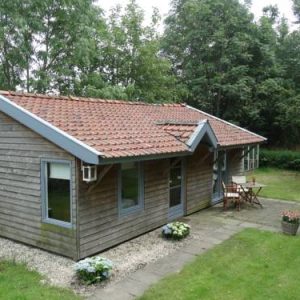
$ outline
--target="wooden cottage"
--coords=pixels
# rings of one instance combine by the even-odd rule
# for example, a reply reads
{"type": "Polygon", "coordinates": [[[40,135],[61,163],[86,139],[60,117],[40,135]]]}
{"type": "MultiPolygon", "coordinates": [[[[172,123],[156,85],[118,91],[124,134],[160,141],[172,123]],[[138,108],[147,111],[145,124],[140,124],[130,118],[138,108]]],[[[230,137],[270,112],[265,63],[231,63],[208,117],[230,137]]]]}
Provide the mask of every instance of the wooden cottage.
{"type": "Polygon", "coordinates": [[[70,97],[57,97],[1,91],[0,96],[0,236],[42,248],[77,260],[96,253],[160,226],[171,220],[190,214],[222,200],[221,180],[228,181],[232,174],[243,174],[245,167],[255,167],[258,156],[258,146],[265,138],[198,110],[183,104],[152,104],[70,97]]]}

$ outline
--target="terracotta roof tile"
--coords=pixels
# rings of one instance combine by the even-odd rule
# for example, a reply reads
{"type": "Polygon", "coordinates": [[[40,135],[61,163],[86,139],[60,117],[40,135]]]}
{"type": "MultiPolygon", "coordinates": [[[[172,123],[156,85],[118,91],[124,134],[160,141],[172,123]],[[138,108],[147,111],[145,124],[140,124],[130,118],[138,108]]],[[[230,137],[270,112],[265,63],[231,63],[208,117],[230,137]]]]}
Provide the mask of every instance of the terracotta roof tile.
{"type": "Polygon", "coordinates": [[[102,153],[107,158],[182,152],[190,150],[185,143],[197,127],[198,122],[205,119],[209,121],[221,147],[258,143],[263,142],[264,138],[234,125],[182,104],[152,104],[114,100],[109,100],[60,96],[53,96],[1,91],[0,94],[27,110],[102,153]]]}

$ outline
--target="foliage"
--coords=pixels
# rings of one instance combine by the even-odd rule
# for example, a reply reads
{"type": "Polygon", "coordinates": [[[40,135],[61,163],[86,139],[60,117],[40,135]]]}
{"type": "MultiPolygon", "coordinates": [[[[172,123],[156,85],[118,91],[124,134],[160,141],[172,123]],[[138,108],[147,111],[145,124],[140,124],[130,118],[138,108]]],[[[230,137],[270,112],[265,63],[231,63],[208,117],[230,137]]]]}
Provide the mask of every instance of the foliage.
{"type": "Polygon", "coordinates": [[[183,300],[194,299],[216,299],[229,300],[252,299],[262,300],[265,299],[280,300],[297,299],[300,293],[300,289],[298,281],[298,274],[300,266],[299,253],[300,240],[298,238],[294,239],[284,235],[255,229],[246,229],[198,257],[194,261],[187,265],[179,272],[163,279],[159,282],[151,287],[139,300],[160,300],[179,299],[183,300]]]}
{"type": "Polygon", "coordinates": [[[100,282],[106,279],[110,276],[110,272],[112,268],[112,262],[108,259],[97,256],[94,256],[96,257],[87,258],[76,263],[74,268],[79,278],[86,283],[89,284],[100,282]]]}
{"type": "Polygon", "coordinates": [[[260,154],[260,166],[265,167],[273,167],[285,169],[295,170],[300,171],[300,152],[295,151],[281,150],[273,150],[261,149],[260,154]]]}
{"type": "Polygon", "coordinates": [[[299,224],[300,220],[300,213],[296,211],[285,210],[287,211],[283,211],[281,215],[282,217],[282,221],[293,224],[299,224]]]}
{"type": "Polygon", "coordinates": [[[189,225],[182,222],[172,222],[174,223],[169,223],[166,225],[162,227],[162,236],[169,239],[180,240],[184,238],[189,235],[190,231],[190,227],[189,225]]]}
{"type": "Polygon", "coordinates": [[[266,187],[262,189],[259,195],[260,197],[264,197],[276,199],[295,201],[300,202],[300,184],[299,186],[300,179],[300,172],[294,171],[288,171],[283,169],[271,168],[264,168],[260,167],[260,168],[254,171],[254,173],[251,172],[248,179],[251,180],[252,177],[255,176],[257,182],[261,183],[266,185],[266,187]]]}
{"type": "Polygon", "coordinates": [[[17,299],[32,300],[40,300],[41,298],[45,299],[58,300],[65,299],[63,300],[73,299],[71,300],[82,299],[69,290],[48,285],[41,282],[43,278],[37,272],[33,271],[29,271],[25,265],[19,264],[9,261],[0,261],[0,299],[13,300],[17,299]]]}

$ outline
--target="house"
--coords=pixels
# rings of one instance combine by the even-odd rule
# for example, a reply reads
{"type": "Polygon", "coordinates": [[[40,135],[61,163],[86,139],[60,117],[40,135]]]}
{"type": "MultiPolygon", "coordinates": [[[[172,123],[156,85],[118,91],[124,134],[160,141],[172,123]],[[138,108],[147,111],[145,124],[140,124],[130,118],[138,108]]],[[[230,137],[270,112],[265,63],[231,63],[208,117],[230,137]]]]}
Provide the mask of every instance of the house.
{"type": "Polygon", "coordinates": [[[18,241],[48,250],[77,260],[96,253],[158,227],[172,220],[197,211],[216,203],[222,199],[221,180],[228,181],[231,175],[244,172],[244,156],[264,142],[265,138],[184,104],[152,104],[70,97],[61,97],[0,91],[0,235],[18,241]]]}

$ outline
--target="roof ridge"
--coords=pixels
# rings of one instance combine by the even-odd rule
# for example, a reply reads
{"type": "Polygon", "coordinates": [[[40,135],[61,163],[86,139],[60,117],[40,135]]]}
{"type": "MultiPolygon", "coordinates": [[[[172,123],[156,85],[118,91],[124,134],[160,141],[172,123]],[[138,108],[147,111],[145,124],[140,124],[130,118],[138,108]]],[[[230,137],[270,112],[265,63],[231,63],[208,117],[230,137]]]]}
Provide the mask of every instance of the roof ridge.
{"type": "Polygon", "coordinates": [[[251,134],[263,139],[263,140],[267,140],[268,139],[251,131],[234,124],[220,118],[205,112],[199,109],[193,107],[186,104],[185,105],[186,107],[193,110],[197,111],[204,114],[205,115],[222,122],[226,124],[239,129],[243,131],[251,134]]]}
{"type": "Polygon", "coordinates": [[[115,104],[136,105],[156,106],[177,107],[182,107],[186,105],[183,103],[149,103],[141,101],[120,100],[110,99],[105,99],[89,97],[81,97],[70,95],[66,96],[60,95],[54,95],[45,94],[31,93],[12,91],[0,90],[0,95],[8,96],[12,96],[31,97],[44,99],[61,100],[79,101],[88,102],[95,102],[104,103],[115,104]]]}

